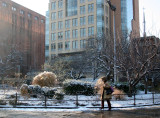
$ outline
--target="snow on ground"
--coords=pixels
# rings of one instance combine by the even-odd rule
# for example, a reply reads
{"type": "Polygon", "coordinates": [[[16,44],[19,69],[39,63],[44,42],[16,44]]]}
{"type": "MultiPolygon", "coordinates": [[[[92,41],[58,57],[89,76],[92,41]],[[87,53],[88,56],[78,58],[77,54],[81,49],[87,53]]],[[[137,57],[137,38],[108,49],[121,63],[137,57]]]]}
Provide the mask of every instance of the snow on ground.
{"type": "MultiPolygon", "coordinates": [[[[8,108],[6,109],[17,110],[42,111],[56,111],[54,112],[63,111],[81,111],[90,110],[94,111],[100,110],[99,108],[101,103],[99,99],[99,95],[93,96],[88,96],[80,95],[76,96],[70,95],[65,95],[63,100],[62,101],[58,101],[54,99],[47,99],[47,108],[44,108],[45,102],[44,104],[44,99],[43,97],[39,98],[32,98],[26,99],[18,95],[18,102],[23,103],[22,105],[16,107],[25,107],[23,108],[8,108]],[[78,106],[76,106],[76,101],[78,97],[78,106]],[[40,107],[38,108],[24,108],[26,107],[40,107]],[[67,108],[68,106],[68,110],[67,108]]],[[[156,105],[158,104],[160,107],[160,94],[154,94],[154,101],[153,101],[153,95],[152,93],[146,94],[142,91],[135,96],[136,101],[135,102],[136,105],[134,105],[134,96],[131,97],[125,96],[125,100],[115,100],[114,96],[111,101],[111,102],[113,109],[119,109],[123,108],[131,109],[136,108],[140,108],[148,106],[152,107],[156,105]],[[154,104],[153,106],[153,102],[154,102],[154,104]]],[[[17,91],[15,90],[6,90],[0,89],[0,100],[5,100],[14,99],[10,97],[14,95],[15,95],[17,91]]],[[[12,105],[7,104],[5,107],[12,107],[12,105]]],[[[105,107],[107,107],[107,103],[105,101],[105,107]]],[[[0,107],[4,107],[4,106],[5,105],[0,105],[0,107]]],[[[6,108],[2,108],[4,109],[6,108]]],[[[19,92],[18,93],[19,95],[19,92]]]]}

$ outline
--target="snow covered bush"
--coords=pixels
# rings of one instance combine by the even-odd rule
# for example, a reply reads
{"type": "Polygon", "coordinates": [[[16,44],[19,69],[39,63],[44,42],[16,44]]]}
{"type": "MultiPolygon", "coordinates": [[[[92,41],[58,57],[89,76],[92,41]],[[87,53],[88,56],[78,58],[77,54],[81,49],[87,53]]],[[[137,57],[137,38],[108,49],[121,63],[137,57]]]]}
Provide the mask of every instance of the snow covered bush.
{"type": "Polygon", "coordinates": [[[55,94],[55,91],[58,89],[46,87],[41,87],[38,85],[29,85],[23,84],[20,89],[21,93],[22,96],[25,97],[29,98],[30,97],[45,96],[51,99],[51,97],[52,99],[55,94]]]}
{"type": "Polygon", "coordinates": [[[1,100],[0,98],[0,105],[6,105],[7,104],[5,100],[1,100]]]}
{"type": "Polygon", "coordinates": [[[42,87],[45,86],[49,87],[53,87],[56,83],[57,81],[57,77],[54,73],[50,72],[47,72],[45,71],[39,74],[33,78],[32,85],[38,85],[42,87]]]}
{"type": "Polygon", "coordinates": [[[67,81],[66,79],[63,83],[64,86],[63,87],[65,94],[69,94],[74,95],[78,94],[85,95],[93,95],[94,93],[94,86],[92,82],[87,82],[86,80],[86,82],[79,80],[68,79],[67,81]]]}

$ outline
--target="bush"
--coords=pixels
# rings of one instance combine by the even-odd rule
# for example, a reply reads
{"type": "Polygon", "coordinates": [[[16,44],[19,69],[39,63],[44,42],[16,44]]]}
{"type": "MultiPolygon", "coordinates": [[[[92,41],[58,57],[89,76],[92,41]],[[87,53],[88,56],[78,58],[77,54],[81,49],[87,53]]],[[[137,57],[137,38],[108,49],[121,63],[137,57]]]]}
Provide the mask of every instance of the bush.
{"type": "Polygon", "coordinates": [[[7,104],[6,101],[2,100],[0,100],[0,105],[6,105],[7,104]]]}
{"type": "Polygon", "coordinates": [[[38,85],[42,87],[47,86],[48,87],[52,87],[56,84],[57,80],[57,78],[55,74],[51,72],[45,72],[47,71],[43,72],[34,77],[32,83],[34,85],[38,85]]]}
{"type": "Polygon", "coordinates": [[[14,106],[17,105],[16,100],[9,100],[9,104],[14,106]]]}
{"type": "Polygon", "coordinates": [[[129,93],[129,85],[126,83],[119,83],[121,84],[116,84],[115,87],[116,88],[120,90],[122,90],[126,93],[129,93]]]}
{"type": "MultiPolygon", "coordinates": [[[[124,91],[125,93],[129,93],[129,84],[127,83],[120,83],[116,85],[115,84],[115,88],[117,88],[124,91]]],[[[140,90],[140,91],[144,91],[144,85],[142,84],[138,84],[134,87],[136,88],[132,88],[135,90],[133,90],[135,93],[140,90]]]]}
{"type": "Polygon", "coordinates": [[[91,82],[86,82],[79,80],[67,80],[63,82],[64,87],[63,87],[65,94],[76,95],[76,94],[85,95],[93,95],[94,93],[94,87],[91,82]]]}
{"type": "Polygon", "coordinates": [[[54,96],[55,99],[59,100],[63,100],[64,98],[64,94],[60,93],[56,93],[54,96]]]}

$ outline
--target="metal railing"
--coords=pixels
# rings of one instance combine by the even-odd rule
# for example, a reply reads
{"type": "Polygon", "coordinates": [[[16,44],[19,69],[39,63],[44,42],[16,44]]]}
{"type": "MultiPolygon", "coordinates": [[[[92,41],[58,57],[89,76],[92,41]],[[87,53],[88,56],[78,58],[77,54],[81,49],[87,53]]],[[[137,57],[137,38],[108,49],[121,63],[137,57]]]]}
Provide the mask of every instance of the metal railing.
{"type": "MultiPolygon", "coordinates": [[[[101,100],[97,97],[99,96],[94,95],[90,96],[78,95],[80,94],[74,95],[64,95],[69,97],[68,98],[68,99],[65,98],[61,100],[54,99],[50,99],[46,96],[41,96],[41,98],[35,98],[23,99],[20,97],[21,95],[17,93],[13,94],[12,93],[12,98],[1,98],[1,101],[2,101],[6,103],[7,104],[1,105],[1,102],[0,103],[0,108],[62,108],[71,109],[78,108],[82,106],[88,108],[100,108],[100,102],[101,100]],[[68,103],[72,106],[70,107],[66,106],[62,104],[60,104],[64,102],[70,102],[68,103]],[[39,105],[28,104],[28,102],[33,102],[31,103],[40,102],[42,103],[39,105]],[[86,102],[89,104],[90,102],[90,106],[88,105],[81,105],[86,102]],[[97,105],[91,105],[91,103],[97,103],[97,105]],[[59,105],[55,105],[55,103],[59,103],[59,105]],[[50,102],[50,104],[49,105],[46,103],[50,102]],[[84,99],[84,97],[86,98],[88,99],[84,99]],[[92,98],[94,99],[89,99],[92,98]]],[[[130,107],[145,106],[156,105],[160,105],[160,94],[152,92],[153,93],[145,94],[132,94],[132,97],[128,97],[128,94],[120,94],[112,95],[112,98],[111,103],[122,101],[123,101],[125,105],[124,106],[116,107],[112,107],[115,108],[123,108],[130,107]],[[120,98],[122,96],[126,98],[124,99],[116,100],[116,96],[118,99],[118,97],[120,98]],[[147,102],[144,102],[145,101],[147,102]]],[[[11,95],[4,94],[0,94],[0,96],[9,96],[11,95]]]]}

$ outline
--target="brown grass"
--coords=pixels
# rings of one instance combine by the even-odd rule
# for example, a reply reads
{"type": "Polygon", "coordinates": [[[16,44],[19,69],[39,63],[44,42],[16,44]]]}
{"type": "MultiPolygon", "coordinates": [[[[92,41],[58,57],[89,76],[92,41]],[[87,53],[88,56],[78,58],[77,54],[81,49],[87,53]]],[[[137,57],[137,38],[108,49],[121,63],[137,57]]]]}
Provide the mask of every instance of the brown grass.
{"type": "Polygon", "coordinates": [[[53,87],[56,83],[57,82],[57,78],[55,74],[51,72],[45,72],[47,71],[43,72],[39,74],[33,78],[32,85],[38,85],[42,87],[45,86],[49,87],[53,87]]]}
{"type": "Polygon", "coordinates": [[[113,97],[117,100],[124,100],[125,98],[125,94],[124,96],[125,93],[123,91],[116,88],[114,88],[114,92],[112,93],[113,97]]]}
{"type": "Polygon", "coordinates": [[[28,89],[28,85],[27,84],[23,84],[20,89],[21,95],[24,97],[29,97],[28,89]]]}

